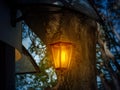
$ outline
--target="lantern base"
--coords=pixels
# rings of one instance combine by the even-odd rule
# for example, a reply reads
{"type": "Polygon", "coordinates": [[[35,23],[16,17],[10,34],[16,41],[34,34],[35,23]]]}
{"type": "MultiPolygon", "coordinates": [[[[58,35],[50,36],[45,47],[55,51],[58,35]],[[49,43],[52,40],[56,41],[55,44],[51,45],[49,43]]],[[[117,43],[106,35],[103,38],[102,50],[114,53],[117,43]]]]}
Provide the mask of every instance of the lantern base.
{"type": "Polygon", "coordinates": [[[56,68],[57,71],[66,71],[66,68],[56,68]]]}

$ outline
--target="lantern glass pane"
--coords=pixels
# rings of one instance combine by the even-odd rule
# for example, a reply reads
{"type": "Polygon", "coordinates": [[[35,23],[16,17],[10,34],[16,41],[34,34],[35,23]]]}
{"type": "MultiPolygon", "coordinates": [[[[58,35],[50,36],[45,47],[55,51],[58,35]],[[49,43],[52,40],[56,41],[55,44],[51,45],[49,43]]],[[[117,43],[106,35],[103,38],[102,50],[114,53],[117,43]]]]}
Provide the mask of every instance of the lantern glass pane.
{"type": "MultiPolygon", "coordinates": [[[[71,59],[72,49],[72,45],[70,44],[66,44],[62,47],[65,47],[63,49],[65,50],[61,50],[65,52],[65,62],[61,63],[64,64],[60,66],[63,68],[69,68],[70,63],[71,59]]],[[[62,54],[61,53],[61,55],[62,55],[62,54]]],[[[62,60],[61,59],[61,61],[62,61],[62,60]]]]}
{"type": "Polygon", "coordinates": [[[60,49],[58,45],[53,45],[52,47],[52,51],[53,57],[55,68],[59,68],[60,66],[60,59],[59,61],[60,53],[60,49]]]}
{"type": "Polygon", "coordinates": [[[60,57],[61,61],[61,68],[65,68],[66,67],[67,59],[67,54],[66,47],[61,45],[61,53],[60,57]]]}

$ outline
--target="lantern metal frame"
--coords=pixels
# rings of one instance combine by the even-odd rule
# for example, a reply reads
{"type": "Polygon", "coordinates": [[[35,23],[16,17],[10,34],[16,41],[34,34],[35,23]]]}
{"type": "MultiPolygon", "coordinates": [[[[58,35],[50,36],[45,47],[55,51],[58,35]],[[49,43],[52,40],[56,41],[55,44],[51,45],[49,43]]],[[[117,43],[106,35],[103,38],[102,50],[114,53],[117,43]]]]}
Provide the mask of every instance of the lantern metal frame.
{"type": "Polygon", "coordinates": [[[63,71],[69,68],[71,62],[72,52],[73,47],[73,43],[69,42],[66,42],[61,41],[57,42],[50,44],[51,49],[52,53],[52,58],[54,62],[54,66],[56,70],[60,70],[63,71]]]}

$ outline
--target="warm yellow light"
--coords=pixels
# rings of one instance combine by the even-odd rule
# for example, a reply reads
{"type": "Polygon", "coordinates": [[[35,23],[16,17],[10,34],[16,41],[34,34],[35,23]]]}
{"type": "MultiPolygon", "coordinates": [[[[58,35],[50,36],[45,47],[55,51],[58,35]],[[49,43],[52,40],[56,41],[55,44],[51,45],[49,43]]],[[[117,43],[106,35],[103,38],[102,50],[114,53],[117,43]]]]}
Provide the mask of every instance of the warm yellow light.
{"type": "Polygon", "coordinates": [[[65,63],[66,55],[66,53],[64,49],[61,51],[61,62],[64,63],[65,63]]]}
{"type": "Polygon", "coordinates": [[[54,65],[56,69],[64,69],[69,68],[71,58],[72,52],[72,43],[64,42],[59,42],[51,44],[52,52],[53,59],[54,61],[54,65]]]}
{"type": "Polygon", "coordinates": [[[16,48],[15,50],[15,60],[17,61],[21,59],[21,54],[16,48]]]}

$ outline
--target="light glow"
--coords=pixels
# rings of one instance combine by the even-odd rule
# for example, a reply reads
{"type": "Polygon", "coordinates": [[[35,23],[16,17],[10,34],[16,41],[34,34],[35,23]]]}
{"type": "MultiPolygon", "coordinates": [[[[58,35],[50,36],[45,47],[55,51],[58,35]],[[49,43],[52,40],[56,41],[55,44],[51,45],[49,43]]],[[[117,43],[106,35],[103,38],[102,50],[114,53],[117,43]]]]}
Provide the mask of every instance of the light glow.
{"type": "Polygon", "coordinates": [[[57,42],[59,43],[55,43],[51,44],[52,52],[53,59],[54,61],[54,65],[56,69],[64,69],[69,68],[71,58],[72,52],[72,43],[64,42],[57,42]]]}

